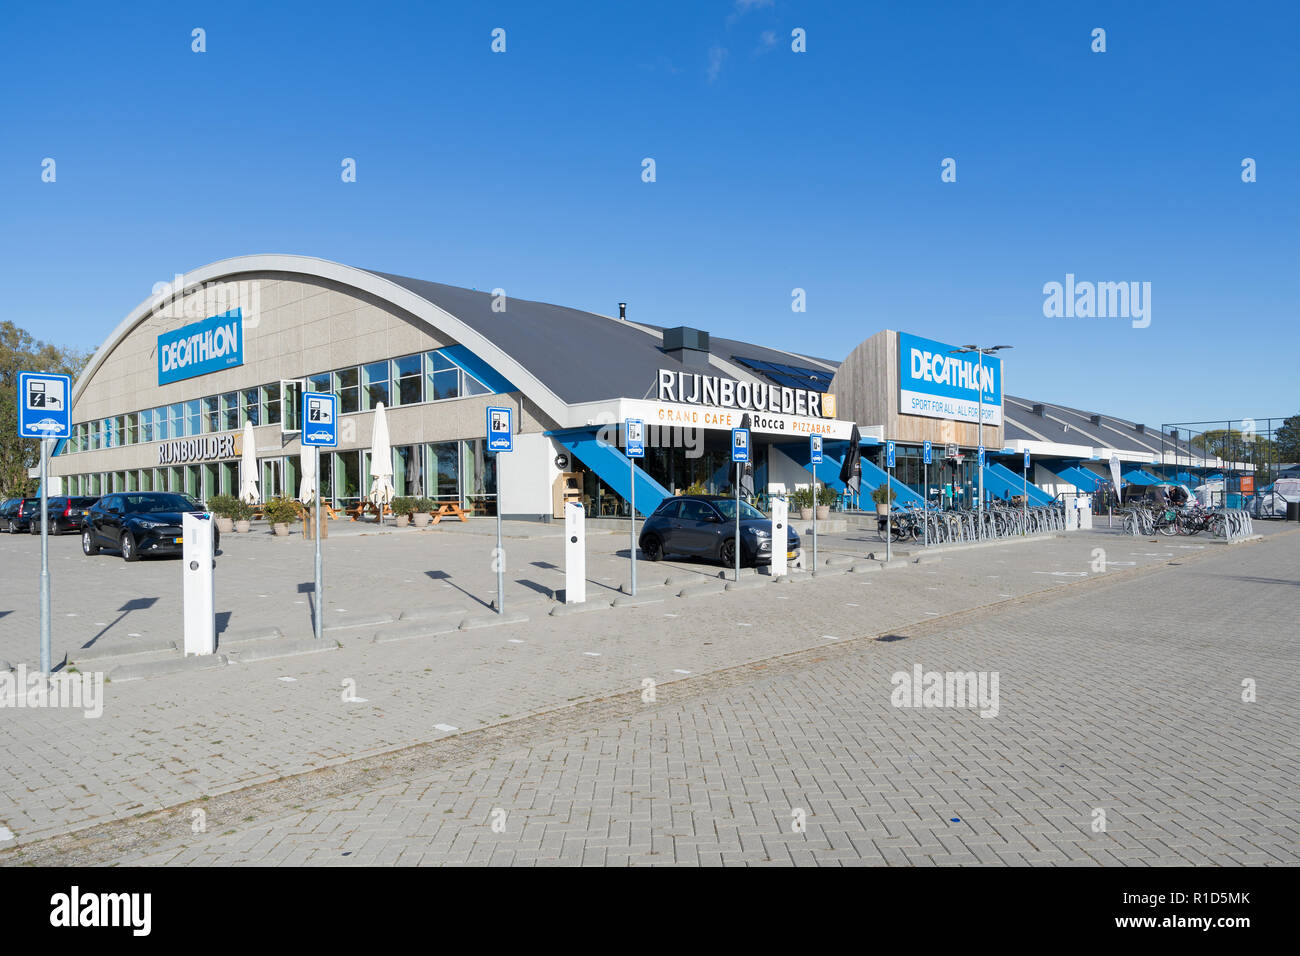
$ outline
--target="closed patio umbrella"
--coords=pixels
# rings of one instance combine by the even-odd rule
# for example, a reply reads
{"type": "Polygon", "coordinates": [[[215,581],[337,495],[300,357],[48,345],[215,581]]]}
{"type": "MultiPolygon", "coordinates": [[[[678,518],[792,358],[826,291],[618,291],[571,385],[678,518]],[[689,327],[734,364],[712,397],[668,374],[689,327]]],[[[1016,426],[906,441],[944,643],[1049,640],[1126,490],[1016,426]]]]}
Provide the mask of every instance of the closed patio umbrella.
{"type": "Polygon", "coordinates": [[[240,469],[241,477],[239,498],[249,504],[254,504],[259,501],[258,480],[257,470],[258,466],[253,425],[251,422],[245,422],[242,442],[243,446],[240,469]]]}
{"type": "Polygon", "coordinates": [[[298,494],[298,499],[304,503],[309,502],[315,495],[316,482],[315,465],[315,449],[304,447],[300,453],[301,479],[298,494]]]}
{"type": "Polygon", "coordinates": [[[372,481],[368,499],[380,508],[380,520],[382,523],[382,507],[392,501],[395,496],[395,491],[392,481],[393,472],[392,461],[392,453],[384,405],[381,401],[376,405],[374,417],[371,454],[371,469],[372,481]]]}

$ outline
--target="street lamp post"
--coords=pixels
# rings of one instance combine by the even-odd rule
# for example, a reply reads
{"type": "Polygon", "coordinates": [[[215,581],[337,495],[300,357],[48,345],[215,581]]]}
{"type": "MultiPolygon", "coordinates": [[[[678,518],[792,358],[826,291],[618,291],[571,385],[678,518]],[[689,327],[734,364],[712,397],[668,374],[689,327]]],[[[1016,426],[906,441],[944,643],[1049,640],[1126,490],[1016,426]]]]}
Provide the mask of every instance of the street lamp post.
{"type": "MultiPolygon", "coordinates": [[[[978,395],[978,432],[977,447],[983,447],[983,357],[1013,347],[1008,345],[998,345],[987,347],[982,347],[975,345],[968,345],[952,351],[948,354],[967,354],[975,351],[979,357],[979,367],[977,387],[978,395]]],[[[984,463],[980,461],[977,450],[976,460],[978,479],[977,536],[982,536],[983,524],[982,519],[983,515],[984,493],[983,477],[984,463]]]]}

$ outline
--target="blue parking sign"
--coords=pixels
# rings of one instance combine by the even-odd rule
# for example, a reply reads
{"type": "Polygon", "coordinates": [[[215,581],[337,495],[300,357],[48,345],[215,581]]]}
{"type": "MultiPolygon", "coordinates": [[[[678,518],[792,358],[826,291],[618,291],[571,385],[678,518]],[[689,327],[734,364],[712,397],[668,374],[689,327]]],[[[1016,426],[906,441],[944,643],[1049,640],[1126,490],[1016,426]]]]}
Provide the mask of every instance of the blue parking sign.
{"type": "Polygon", "coordinates": [[[886,467],[891,469],[895,467],[895,456],[896,448],[894,440],[888,440],[886,443],[886,467]]]}
{"type": "Polygon", "coordinates": [[[923,464],[927,465],[933,463],[932,458],[932,442],[926,439],[923,443],[923,464]]]}
{"type": "Polygon", "coordinates": [[[645,458],[644,434],[644,420],[627,419],[625,423],[626,435],[626,455],[630,458],[645,458]]]}
{"type": "Polygon", "coordinates": [[[978,455],[977,459],[979,468],[983,468],[985,464],[985,448],[982,444],[978,446],[978,455]]]}
{"type": "Polygon", "coordinates": [[[748,462],[750,458],[750,434],[749,429],[735,427],[732,431],[732,462],[748,462]]]}
{"type": "Polygon", "coordinates": [[[337,396],[326,393],[303,392],[302,397],[302,429],[301,444],[306,447],[337,447],[337,396]]]}
{"type": "Polygon", "coordinates": [[[70,437],[70,401],[71,383],[70,376],[54,373],[19,372],[18,431],[21,437],[58,439],[70,437]]]}
{"type": "Polygon", "coordinates": [[[507,407],[488,407],[486,411],[487,421],[487,450],[492,453],[513,452],[513,442],[512,409],[507,407]]]}
{"type": "Polygon", "coordinates": [[[823,439],[821,435],[810,435],[810,463],[815,465],[824,463],[823,446],[823,439]]]}
{"type": "Polygon", "coordinates": [[[1031,459],[1030,452],[1026,449],[1024,453],[1024,469],[1027,470],[1029,469],[1031,463],[1031,459]]]}

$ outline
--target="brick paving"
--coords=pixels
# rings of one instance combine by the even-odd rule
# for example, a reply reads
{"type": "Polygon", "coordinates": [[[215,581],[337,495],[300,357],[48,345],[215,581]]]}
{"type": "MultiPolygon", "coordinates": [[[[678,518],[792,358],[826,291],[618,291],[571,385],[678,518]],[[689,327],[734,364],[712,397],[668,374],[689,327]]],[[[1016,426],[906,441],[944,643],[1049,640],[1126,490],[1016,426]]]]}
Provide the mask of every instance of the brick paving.
{"type": "Polygon", "coordinates": [[[322,864],[555,863],[1295,863],[1300,839],[1295,773],[1300,711],[1295,698],[1300,535],[1229,548],[1082,535],[946,555],[942,563],[553,619],[430,640],[353,646],[332,654],[123,685],[102,720],[73,722],[65,711],[33,711],[6,754],[21,757],[26,793],[7,794],[0,816],[25,845],[5,862],[108,857],[116,862],[322,864]],[[988,719],[969,709],[892,707],[890,675],[919,663],[928,670],[995,671],[1000,675],[1000,713],[988,719]],[[208,832],[192,834],[190,813],[120,825],[109,848],[70,838],[42,858],[41,836],[225,792],[212,800],[208,832]],[[319,766],[362,767],[365,755],[441,738],[405,761],[376,756],[370,772],[323,796],[312,775],[247,787],[319,766]],[[1097,545],[1126,568],[1099,575],[1089,569],[1097,545]],[[351,672],[366,703],[344,704],[335,688],[351,672]],[[637,691],[644,676],[659,680],[656,702],[644,703],[637,691]],[[1241,702],[1241,680],[1258,681],[1259,701],[1241,702]],[[80,746],[49,749],[75,729],[80,746]],[[1107,814],[1104,833],[1091,829],[1098,808],[1107,814]],[[904,639],[881,642],[860,636],[890,632],[904,639]],[[493,831],[494,811],[504,811],[504,832],[493,831]],[[792,828],[798,809],[807,817],[803,833],[792,828]]]}

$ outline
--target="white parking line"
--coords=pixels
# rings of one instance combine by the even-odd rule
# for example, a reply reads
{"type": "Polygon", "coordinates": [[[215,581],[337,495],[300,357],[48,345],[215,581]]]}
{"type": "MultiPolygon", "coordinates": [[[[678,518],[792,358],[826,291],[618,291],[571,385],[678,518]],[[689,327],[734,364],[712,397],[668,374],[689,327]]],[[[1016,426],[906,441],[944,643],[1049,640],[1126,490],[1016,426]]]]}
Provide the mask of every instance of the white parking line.
{"type": "Polygon", "coordinates": [[[443,723],[438,723],[434,725],[434,729],[439,731],[446,732],[458,730],[459,728],[455,726],[443,723]]]}
{"type": "Polygon", "coordinates": [[[603,655],[598,652],[583,652],[584,656],[598,657],[603,655]]]}

